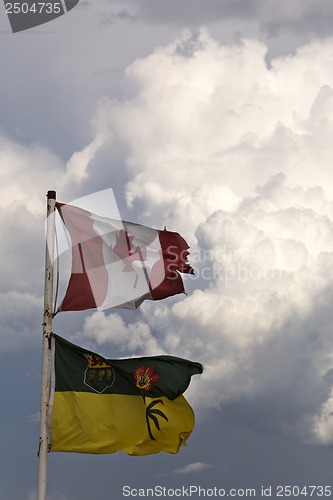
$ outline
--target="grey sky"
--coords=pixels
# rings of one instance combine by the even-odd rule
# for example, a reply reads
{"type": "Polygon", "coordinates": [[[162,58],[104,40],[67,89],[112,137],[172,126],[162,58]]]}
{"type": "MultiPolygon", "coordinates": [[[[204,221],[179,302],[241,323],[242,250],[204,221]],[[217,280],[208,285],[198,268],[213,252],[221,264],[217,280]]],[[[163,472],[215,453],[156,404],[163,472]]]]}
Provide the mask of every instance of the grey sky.
{"type": "Polygon", "coordinates": [[[43,289],[45,193],[55,188],[61,202],[112,187],[123,219],[178,231],[190,242],[196,277],[185,280],[187,296],[144,305],[139,311],[65,313],[55,318],[54,329],[58,334],[110,357],[167,353],[201,361],[205,366],[204,376],[193,379],[187,396],[197,416],[197,424],[187,446],[177,456],[128,457],[121,453],[111,456],[49,455],[49,500],[86,500],[99,497],[121,499],[123,485],[144,488],[162,484],[172,488],[195,484],[205,487],[243,488],[295,484],[329,485],[331,481],[331,447],[333,442],[332,341],[333,192],[331,182],[333,115],[332,2],[322,0],[286,1],[257,0],[102,1],[81,3],[67,15],[33,30],[12,35],[4,9],[0,9],[1,62],[0,125],[0,217],[1,232],[0,265],[0,380],[2,400],[1,425],[0,498],[6,500],[34,500],[36,492],[41,333],[43,289]]]}

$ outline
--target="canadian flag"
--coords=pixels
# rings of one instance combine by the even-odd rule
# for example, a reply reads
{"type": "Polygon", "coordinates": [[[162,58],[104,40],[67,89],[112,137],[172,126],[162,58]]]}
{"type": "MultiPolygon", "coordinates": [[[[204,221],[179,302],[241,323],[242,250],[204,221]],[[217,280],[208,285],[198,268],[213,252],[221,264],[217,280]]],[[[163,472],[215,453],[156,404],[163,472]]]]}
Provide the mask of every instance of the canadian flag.
{"type": "Polygon", "coordinates": [[[73,311],[94,308],[101,310],[114,307],[136,309],[145,299],[158,300],[184,292],[184,284],[179,272],[194,274],[193,268],[188,264],[189,247],[185,240],[177,233],[165,230],[161,231],[138,224],[102,217],[72,205],[57,203],[57,208],[71,239],[72,259],[72,269],[66,293],[59,309],[63,311],[73,311]]]}

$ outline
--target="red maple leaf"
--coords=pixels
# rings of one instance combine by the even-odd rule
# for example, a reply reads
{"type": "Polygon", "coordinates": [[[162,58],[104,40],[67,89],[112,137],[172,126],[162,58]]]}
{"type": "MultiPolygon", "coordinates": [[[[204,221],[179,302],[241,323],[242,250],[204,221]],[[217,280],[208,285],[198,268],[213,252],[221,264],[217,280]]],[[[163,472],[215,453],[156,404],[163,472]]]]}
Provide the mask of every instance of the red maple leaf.
{"type": "Polygon", "coordinates": [[[133,262],[138,261],[143,261],[147,259],[147,253],[145,247],[142,251],[139,246],[132,249],[132,242],[135,236],[131,236],[128,232],[124,230],[120,230],[116,237],[116,244],[110,248],[120,257],[124,264],[123,272],[135,272],[136,276],[135,282],[133,287],[135,288],[137,284],[138,277],[137,272],[133,267],[133,262]]]}

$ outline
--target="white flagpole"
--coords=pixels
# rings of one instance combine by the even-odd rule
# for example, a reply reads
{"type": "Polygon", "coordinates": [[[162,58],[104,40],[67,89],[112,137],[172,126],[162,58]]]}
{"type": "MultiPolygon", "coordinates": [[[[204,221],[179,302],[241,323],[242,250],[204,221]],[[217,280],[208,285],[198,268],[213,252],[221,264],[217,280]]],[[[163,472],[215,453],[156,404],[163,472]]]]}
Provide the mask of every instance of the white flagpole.
{"type": "Polygon", "coordinates": [[[40,416],[40,428],[39,449],[38,453],[39,459],[38,482],[38,489],[37,500],[46,500],[47,464],[47,457],[49,445],[48,438],[48,411],[50,384],[50,354],[53,311],[52,312],[53,291],[53,269],[54,251],[55,229],[55,215],[56,191],[48,191],[47,196],[47,211],[46,234],[45,274],[44,297],[43,343],[42,358],[42,382],[41,393],[40,416]]]}

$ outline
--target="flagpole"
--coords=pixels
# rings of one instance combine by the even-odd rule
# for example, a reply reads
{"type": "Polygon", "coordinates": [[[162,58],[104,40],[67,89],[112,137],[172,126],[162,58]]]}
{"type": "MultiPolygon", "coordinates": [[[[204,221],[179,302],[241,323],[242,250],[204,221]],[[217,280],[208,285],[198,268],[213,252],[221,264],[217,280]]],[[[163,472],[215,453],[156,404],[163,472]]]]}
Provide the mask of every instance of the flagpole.
{"type": "Polygon", "coordinates": [[[56,199],[56,191],[48,191],[47,196],[47,211],[46,234],[45,271],[44,296],[44,309],[43,332],[42,367],[42,381],[40,411],[40,429],[39,448],[38,455],[39,459],[38,478],[38,489],[37,500],[46,500],[47,462],[47,457],[49,445],[48,438],[48,411],[50,384],[50,354],[53,312],[52,310],[53,290],[53,266],[54,252],[55,224],[54,215],[56,199]]]}

